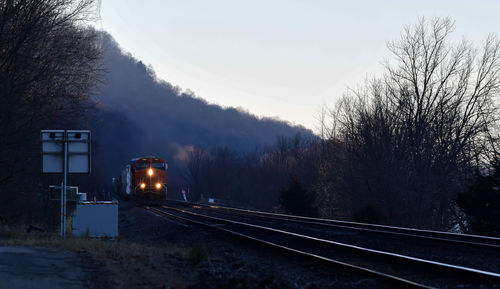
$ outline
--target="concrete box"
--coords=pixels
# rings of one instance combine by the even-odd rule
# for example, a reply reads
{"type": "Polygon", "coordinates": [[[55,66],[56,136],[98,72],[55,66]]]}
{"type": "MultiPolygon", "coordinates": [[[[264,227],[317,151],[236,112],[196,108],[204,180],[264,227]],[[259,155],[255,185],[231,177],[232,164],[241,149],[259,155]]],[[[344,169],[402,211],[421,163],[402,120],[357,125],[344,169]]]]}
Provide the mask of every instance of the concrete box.
{"type": "Polygon", "coordinates": [[[118,201],[86,201],[77,203],[76,208],[76,214],[73,219],[73,236],[83,236],[87,234],[91,237],[107,237],[114,238],[118,237],[118,201]]]}

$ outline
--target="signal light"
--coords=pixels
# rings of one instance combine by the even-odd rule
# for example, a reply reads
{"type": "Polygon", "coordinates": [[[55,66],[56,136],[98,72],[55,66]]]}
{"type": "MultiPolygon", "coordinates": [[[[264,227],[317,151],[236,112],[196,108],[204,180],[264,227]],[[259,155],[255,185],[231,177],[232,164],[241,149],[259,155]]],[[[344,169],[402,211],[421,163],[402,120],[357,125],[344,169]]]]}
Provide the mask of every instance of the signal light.
{"type": "Polygon", "coordinates": [[[156,186],[157,189],[160,189],[161,188],[161,184],[159,183],[157,183],[156,186]]]}
{"type": "Polygon", "coordinates": [[[141,183],[140,186],[141,189],[144,189],[145,187],[145,183],[141,183]]]}

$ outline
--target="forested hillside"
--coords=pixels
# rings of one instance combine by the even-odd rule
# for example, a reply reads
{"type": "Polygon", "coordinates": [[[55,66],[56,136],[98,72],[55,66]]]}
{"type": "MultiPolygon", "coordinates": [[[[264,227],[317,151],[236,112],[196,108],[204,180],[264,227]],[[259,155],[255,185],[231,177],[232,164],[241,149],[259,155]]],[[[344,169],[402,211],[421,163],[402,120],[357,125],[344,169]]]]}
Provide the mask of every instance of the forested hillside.
{"type": "Polygon", "coordinates": [[[286,122],[267,118],[259,118],[240,109],[210,104],[203,99],[188,92],[182,92],[180,88],[175,86],[164,80],[157,78],[153,69],[122,50],[109,34],[101,33],[104,56],[103,62],[108,71],[104,84],[100,86],[100,93],[94,98],[107,109],[121,113],[127,118],[140,126],[144,132],[156,141],[163,141],[185,145],[195,145],[203,147],[227,146],[242,151],[252,149],[257,146],[268,145],[272,144],[278,135],[293,135],[297,133],[312,134],[312,132],[302,127],[293,126],[286,122]]]}
{"type": "Polygon", "coordinates": [[[196,147],[208,150],[223,147],[239,152],[246,152],[258,148],[270,147],[276,142],[279,136],[291,137],[297,134],[312,136],[312,132],[302,127],[292,126],[286,122],[267,118],[263,119],[238,109],[230,107],[226,108],[208,103],[204,100],[189,93],[182,92],[180,88],[158,78],[152,69],[121,49],[109,34],[101,32],[101,45],[103,52],[103,64],[107,73],[103,82],[99,87],[99,93],[93,97],[98,104],[92,123],[93,136],[96,144],[96,154],[107,161],[99,162],[106,179],[117,176],[127,161],[134,157],[144,155],[157,155],[167,159],[171,164],[168,172],[174,180],[180,173],[180,167],[185,160],[186,153],[196,147]]]}

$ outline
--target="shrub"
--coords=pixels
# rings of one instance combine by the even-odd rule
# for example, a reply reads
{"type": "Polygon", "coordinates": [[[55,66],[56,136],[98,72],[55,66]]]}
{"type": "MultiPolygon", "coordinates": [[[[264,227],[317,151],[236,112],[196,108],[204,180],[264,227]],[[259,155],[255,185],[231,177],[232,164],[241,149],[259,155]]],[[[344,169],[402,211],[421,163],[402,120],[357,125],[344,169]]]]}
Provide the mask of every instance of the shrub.
{"type": "Polygon", "coordinates": [[[316,193],[313,191],[309,191],[303,188],[301,183],[296,177],[292,177],[288,189],[281,190],[280,195],[280,205],[288,212],[295,215],[298,215],[314,217],[318,215],[318,209],[315,204],[316,200],[316,193]]]}
{"type": "Polygon", "coordinates": [[[494,170],[493,174],[485,176],[478,172],[476,174],[476,179],[469,187],[467,190],[458,194],[456,201],[461,210],[466,214],[466,221],[469,231],[476,234],[495,236],[500,236],[500,164],[498,161],[494,166],[494,170]]]}
{"type": "Polygon", "coordinates": [[[367,223],[380,224],[384,223],[386,218],[382,211],[377,205],[373,204],[367,204],[359,209],[353,213],[352,218],[352,220],[356,222],[367,223]]]}

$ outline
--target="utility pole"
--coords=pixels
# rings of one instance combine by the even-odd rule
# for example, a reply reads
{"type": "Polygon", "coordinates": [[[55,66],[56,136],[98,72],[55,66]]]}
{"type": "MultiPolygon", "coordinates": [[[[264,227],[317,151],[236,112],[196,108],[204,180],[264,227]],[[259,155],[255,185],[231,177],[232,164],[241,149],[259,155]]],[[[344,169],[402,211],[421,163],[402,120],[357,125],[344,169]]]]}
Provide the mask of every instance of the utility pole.
{"type": "Polygon", "coordinates": [[[63,173],[63,181],[61,185],[61,194],[60,198],[61,208],[61,224],[60,233],[63,240],[66,235],[67,197],[67,173],[82,173],[86,174],[90,173],[91,168],[90,163],[90,131],[86,130],[41,130],[42,154],[42,173],[63,173]]]}

